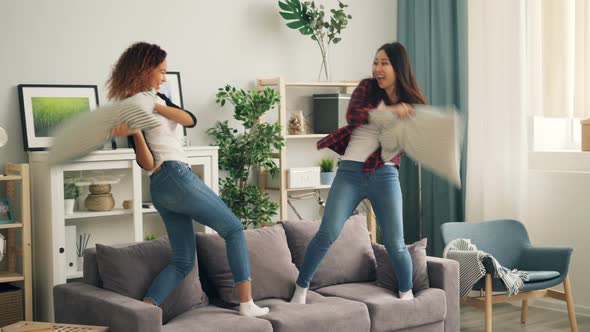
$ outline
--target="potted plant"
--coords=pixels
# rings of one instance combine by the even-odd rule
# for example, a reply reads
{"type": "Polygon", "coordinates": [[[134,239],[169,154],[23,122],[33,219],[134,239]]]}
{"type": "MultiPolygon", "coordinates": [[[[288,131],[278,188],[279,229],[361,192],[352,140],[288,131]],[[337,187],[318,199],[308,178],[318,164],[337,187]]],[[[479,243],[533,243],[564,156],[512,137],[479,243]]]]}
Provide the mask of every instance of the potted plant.
{"type": "Polygon", "coordinates": [[[331,185],[332,182],[334,178],[335,173],[334,172],[334,166],[335,162],[334,159],[328,158],[322,158],[320,162],[320,183],[323,185],[331,185]]]}
{"type": "Polygon", "coordinates": [[[72,214],[73,212],[76,198],[79,196],[79,190],[75,183],[66,183],[68,182],[64,183],[64,213],[67,214],[72,214]]]}
{"type": "Polygon", "coordinates": [[[346,28],[348,23],[352,16],[345,13],[343,9],[349,6],[338,1],[338,9],[330,9],[331,15],[329,19],[325,16],[324,5],[317,6],[314,1],[285,0],[278,3],[281,10],[279,13],[284,19],[291,22],[285,24],[290,28],[299,30],[301,34],[310,36],[319,46],[322,58],[318,80],[322,80],[322,73],[325,81],[330,81],[330,72],[328,66],[328,48],[331,43],[336,44],[341,41],[340,35],[342,30],[346,28]]]}
{"type": "Polygon", "coordinates": [[[278,168],[273,159],[273,151],[280,150],[285,144],[284,139],[281,135],[281,127],[279,123],[263,123],[258,120],[268,111],[274,108],[280,99],[278,92],[271,88],[267,88],[262,91],[237,89],[227,84],[224,88],[219,88],[216,97],[216,102],[223,107],[229,101],[234,107],[234,118],[242,123],[243,130],[232,128],[227,121],[220,122],[206,132],[214,139],[214,144],[219,146],[219,166],[221,170],[226,172],[226,176],[220,179],[220,195],[222,199],[241,221],[245,227],[251,226],[258,227],[271,222],[271,217],[277,213],[278,204],[271,201],[269,195],[253,184],[250,177],[255,169],[264,168],[274,175],[278,172],[278,168]]]}

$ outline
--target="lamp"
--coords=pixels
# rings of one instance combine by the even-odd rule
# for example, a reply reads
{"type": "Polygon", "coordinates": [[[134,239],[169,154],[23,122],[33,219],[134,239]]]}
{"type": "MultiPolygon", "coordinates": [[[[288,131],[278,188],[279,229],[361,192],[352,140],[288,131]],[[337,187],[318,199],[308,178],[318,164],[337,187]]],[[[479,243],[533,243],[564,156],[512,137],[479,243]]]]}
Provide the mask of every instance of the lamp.
{"type": "Polygon", "coordinates": [[[0,147],[5,146],[8,141],[8,137],[6,132],[0,125],[0,147]]]}
{"type": "Polygon", "coordinates": [[[6,241],[5,237],[1,234],[0,235],[0,260],[1,262],[4,256],[5,251],[6,253],[6,241]]]}
{"type": "MultiPolygon", "coordinates": [[[[6,251],[6,241],[5,237],[1,234],[0,235],[0,261],[2,261],[4,254],[6,251]]],[[[1,126],[0,129],[0,147],[5,146],[8,141],[8,137],[6,132],[1,126]]]]}

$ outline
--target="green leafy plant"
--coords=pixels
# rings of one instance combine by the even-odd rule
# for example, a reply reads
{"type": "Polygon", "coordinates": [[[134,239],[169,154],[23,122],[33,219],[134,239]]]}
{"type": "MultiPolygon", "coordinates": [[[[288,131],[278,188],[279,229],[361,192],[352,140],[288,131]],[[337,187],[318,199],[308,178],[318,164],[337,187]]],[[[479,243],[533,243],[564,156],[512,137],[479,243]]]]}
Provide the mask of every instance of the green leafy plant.
{"type": "Polygon", "coordinates": [[[78,197],[79,195],[79,188],[73,183],[64,183],[64,199],[74,199],[78,197]]]}
{"type": "Polygon", "coordinates": [[[145,234],[144,239],[146,241],[148,241],[156,239],[156,238],[155,234],[151,233],[147,233],[149,234],[145,234]]]}
{"type": "Polygon", "coordinates": [[[335,162],[333,159],[327,158],[322,158],[320,162],[320,166],[321,172],[333,172],[335,162]]]}
{"type": "Polygon", "coordinates": [[[345,13],[344,9],[349,6],[338,1],[338,9],[330,9],[331,14],[329,19],[326,17],[323,5],[316,5],[314,1],[285,0],[281,1],[279,0],[280,14],[285,20],[289,21],[286,25],[290,28],[298,30],[301,34],[310,36],[312,40],[316,41],[320,49],[322,60],[318,80],[324,73],[326,81],[330,79],[329,74],[327,58],[328,47],[331,43],[336,44],[341,41],[341,31],[347,27],[348,23],[352,16],[345,13]]]}
{"type": "Polygon", "coordinates": [[[269,88],[259,91],[247,91],[227,85],[223,88],[219,88],[216,97],[216,102],[222,106],[229,102],[234,105],[234,118],[242,123],[243,131],[230,127],[228,121],[218,122],[215,127],[208,129],[207,133],[215,140],[214,144],[219,146],[219,165],[220,169],[227,172],[227,176],[220,180],[220,195],[222,199],[247,228],[250,224],[255,227],[271,222],[271,217],[277,213],[278,204],[271,201],[269,195],[250,183],[249,179],[254,170],[258,168],[264,168],[274,175],[278,173],[278,168],[273,159],[273,152],[282,148],[285,144],[284,139],[281,135],[281,127],[279,123],[262,123],[258,120],[268,111],[274,108],[281,98],[275,89],[269,88]]]}

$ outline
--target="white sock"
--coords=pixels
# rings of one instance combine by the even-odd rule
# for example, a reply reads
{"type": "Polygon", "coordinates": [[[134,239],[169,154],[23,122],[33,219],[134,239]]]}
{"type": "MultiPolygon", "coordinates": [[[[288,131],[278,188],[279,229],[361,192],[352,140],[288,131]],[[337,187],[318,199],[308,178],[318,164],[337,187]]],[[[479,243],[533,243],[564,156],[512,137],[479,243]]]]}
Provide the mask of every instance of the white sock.
{"type": "Polygon", "coordinates": [[[414,295],[413,294],[412,289],[409,289],[409,290],[405,292],[399,291],[399,298],[402,300],[410,300],[414,299],[414,295]]]}
{"type": "Polygon", "coordinates": [[[239,312],[241,315],[253,317],[265,315],[269,313],[269,308],[267,307],[262,307],[262,308],[256,305],[253,301],[254,300],[251,300],[247,302],[241,302],[240,305],[239,312]]]}
{"type": "Polygon", "coordinates": [[[306,297],[308,288],[303,288],[296,284],[296,288],[290,303],[301,304],[305,304],[306,302],[306,297]]]}

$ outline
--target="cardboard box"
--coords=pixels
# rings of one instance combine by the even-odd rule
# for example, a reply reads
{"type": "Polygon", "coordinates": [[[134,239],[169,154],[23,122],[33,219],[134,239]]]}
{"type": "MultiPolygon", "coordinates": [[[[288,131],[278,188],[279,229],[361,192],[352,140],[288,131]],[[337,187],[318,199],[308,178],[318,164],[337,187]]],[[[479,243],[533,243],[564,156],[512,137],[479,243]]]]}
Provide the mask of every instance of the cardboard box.
{"type": "Polygon", "coordinates": [[[590,151],[590,118],[581,121],[582,135],[581,143],[582,151],[590,151]]]}
{"type": "Polygon", "coordinates": [[[292,168],[288,169],[287,174],[287,188],[298,188],[315,187],[320,185],[320,167],[307,167],[305,168],[292,168]]]}

